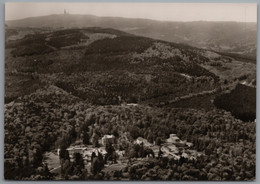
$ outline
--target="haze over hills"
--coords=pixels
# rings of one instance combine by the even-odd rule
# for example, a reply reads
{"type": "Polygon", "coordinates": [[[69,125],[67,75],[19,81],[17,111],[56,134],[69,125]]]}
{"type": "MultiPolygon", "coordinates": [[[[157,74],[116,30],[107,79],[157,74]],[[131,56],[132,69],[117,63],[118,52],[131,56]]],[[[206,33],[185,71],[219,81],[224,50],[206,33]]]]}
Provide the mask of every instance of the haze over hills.
{"type": "Polygon", "coordinates": [[[187,22],[181,22],[159,21],[144,19],[125,18],[117,17],[101,17],[90,15],[55,14],[52,15],[33,17],[17,20],[10,20],[5,23],[10,27],[49,27],[58,28],[62,27],[66,28],[99,27],[104,27],[118,29],[129,33],[161,40],[187,44],[197,47],[222,52],[226,52],[246,55],[255,58],[256,56],[256,47],[257,25],[256,23],[233,22],[207,22],[203,21],[187,22]]]}

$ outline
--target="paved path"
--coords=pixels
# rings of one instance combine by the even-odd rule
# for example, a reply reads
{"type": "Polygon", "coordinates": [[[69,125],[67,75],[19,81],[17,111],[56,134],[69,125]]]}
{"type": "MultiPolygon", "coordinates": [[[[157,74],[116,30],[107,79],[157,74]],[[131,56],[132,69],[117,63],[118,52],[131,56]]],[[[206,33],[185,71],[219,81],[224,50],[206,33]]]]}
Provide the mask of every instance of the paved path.
{"type": "Polygon", "coordinates": [[[60,166],[57,167],[50,170],[51,173],[52,171],[52,173],[56,171],[58,169],[62,167],[60,166]]]}

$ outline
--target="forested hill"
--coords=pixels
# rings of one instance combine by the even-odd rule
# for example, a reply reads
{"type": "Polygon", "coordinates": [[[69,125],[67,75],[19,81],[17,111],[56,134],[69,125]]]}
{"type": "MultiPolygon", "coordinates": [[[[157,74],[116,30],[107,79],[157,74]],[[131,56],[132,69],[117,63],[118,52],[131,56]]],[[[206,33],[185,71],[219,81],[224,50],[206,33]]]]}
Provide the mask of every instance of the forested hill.
{"type": "MultiPolygon", "coordinates": [[[[210,63],[211,59],[206,55],[206,51],[184,45],[171,43],[133,35],[118,30],[98,28],[71,29],[59,30],[31,29],[23,30],[31,33],[20,39],[14,40],[15,37],[19,37],[23,31],[16,32],[16,30],[10,28],[6,30],[6,47],[7,63],[6,67],[7,79],[7,91],[14,88],[8,85],[9,80],[20,73],[35,74],[40,75],[45,82],[50,82],[68,91],[81,98],[90,100],[90,102],[97,104],[119,104],[123,102],[135,102],[170,95],[177,96],[204,90],[210,90],[216,87],[219,77],[203,67],[201,63],[210,63]]],[[[6,96],[6,102],[11,101],[16,96],[22,94],[10,92],[6,96]]],[[[21,90],[25,92],[36,87],[33,84],[32,87],[21,90]]],[[[220,60],[226,58],[219,55],[220,60]]],[[[28,81],[30,77],[25,77],[28,81]]]]}
{"type": "MultiPolygon", "coordinates": [[[[199,95],[212,94],[229,86],[233,86],[240,82],[255,86],[256,69],[254,63],[240,61],[228,56],[208,50],[200,49],[185,45],[157,40],[145,37],[138,36],[117,30],[108,28],[103,28],[94,27],[90,28],[59,29],[35,28],[25,28],[21,29],[11,28],[6,29],[6,88],[7,92],[5,98],[6,104],[20,96],[33,92],[45,83],[54,85],[76,96],[93,104],[103,105],[129,103],[140,103],[154,105],[165,105],[171,103],[176,103],[181,100],[187,100],[193,97],[195,98],[199,95]]],[[[210,105],[203,106],[208,109],[210,105]]],[[[208,99],[210,104],[213,99],[208,99]]]]}
{"type": "Polygon", "coordinates": [[[159,21],[144,19],[135,19],[115,17],[99,17],[91,15],[82,15],[56,14],[46,16],[34,17],[17,20],[6,21],[6,25],[10,27],[50,27],[54,28],[61,27],[69,28],[96,27],[104,27],[117,29],[138,35],[168,41],[188,44],[197,47],[209,49],[222,52],[242,53],[250,56],[256,58],[256,45],[257,27],[256,23],[230,22],[207,22],[203,21],[191,22],[179,22],[159,21]]]}

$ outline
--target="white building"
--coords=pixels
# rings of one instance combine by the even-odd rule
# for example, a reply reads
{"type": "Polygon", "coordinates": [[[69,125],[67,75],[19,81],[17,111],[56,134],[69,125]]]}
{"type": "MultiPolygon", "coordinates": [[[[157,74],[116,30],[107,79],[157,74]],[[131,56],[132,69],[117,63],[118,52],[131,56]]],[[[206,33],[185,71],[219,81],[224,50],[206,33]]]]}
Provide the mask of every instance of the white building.
{"type": "Polygon", "coordinates": [[[138,137],[134,142],[134,144],[138,144],[139,145],[143,144],[144,146],[149,147],[153,145],[147,141],[148,140],[141,137],[138,137]]]}
{"type": "Polygon", "coordinates": [[[179,146],[186,146],[186,142],[180,140],[179,137],[178,138],[176,134],[170,134],[169,138],[167,139],[166,140],[167,143],[171,143],[176,145],[179,146]]]}
{"type": "Polygon", "coordinates": [[[96,155],[97,156],[98,156],[98,152],[102,154],[103,158],[107,153],[104,147],[99,147],[101,148],[86,148],[88,149],[84,150],[83,155],[83,159],[86,160],[90,161],[91,159],[91,158],[93,151],[96,155]]]}
{"type": "Polygon", "coordinates": [[[101,140],[101,142],[104,146],[105,145],[109,143],[114,144],[115,142],[115,136],[113,135],[104,135],[101,140]]]}
{"type": "Polygon", "coordinates": [[[88,148],[80,146],[79,146],[75,147],[71,147],[67,148],[67,150],[69,153],[70,158],[73,158],[74,154],[75,153],[79,153],[83,155],[84,151],[88,148]]]}

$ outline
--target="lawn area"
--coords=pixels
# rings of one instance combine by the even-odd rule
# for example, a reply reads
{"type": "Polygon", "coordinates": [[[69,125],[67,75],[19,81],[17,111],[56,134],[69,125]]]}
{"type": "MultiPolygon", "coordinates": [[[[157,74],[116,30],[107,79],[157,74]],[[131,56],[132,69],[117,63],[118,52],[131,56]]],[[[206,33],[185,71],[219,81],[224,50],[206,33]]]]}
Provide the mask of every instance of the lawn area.
{"type": "MultiPolygon", "coordinates": [[[[51,152],[47,152],[43,155],[44,159],[44,163],[45,161],[48,165],[49,170],[51,170],[55,168],[61,167],[60,166],[60,161],[59,156],[55,153],[51,152]]],[[[56,170],[58,169],[54,169],[56,170]]]]}
{"type": "Polygon", "coordinates": [[[119,171],[126,167],[128,165],[125,163],[115,163],[117,164],[108,165],[107,167],[105,166],[106,167],[102,170],[105,172],[109,172],[117,170],[119,170],[119,171]]]}

